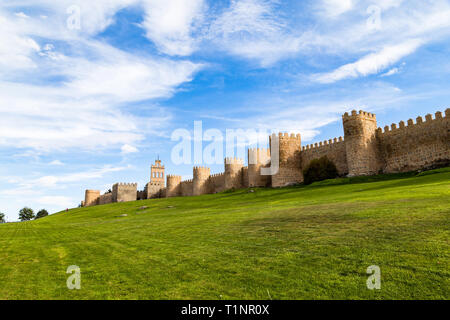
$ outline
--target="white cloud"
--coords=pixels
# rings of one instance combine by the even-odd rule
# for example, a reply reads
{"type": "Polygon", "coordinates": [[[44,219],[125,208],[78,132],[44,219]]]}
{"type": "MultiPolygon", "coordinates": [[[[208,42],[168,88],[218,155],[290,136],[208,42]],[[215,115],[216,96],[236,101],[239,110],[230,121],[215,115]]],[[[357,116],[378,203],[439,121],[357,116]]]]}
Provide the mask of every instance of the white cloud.
{"type": "Polygon", "coordinates": [[[352,9],[354,5],[355,0],[321,0],[323,1],[319,1],[320,10],[319,8],[320,13],[325,15],[327,17],[335,17],[340,15],[352,9]]]}
{"type": "Polygon", "coordinates": [[[65,164],[59,160],[54,160],[50,162],[49,165],[58,166],[62,166],[65,164]]]}
{"type": "Polygon", "coordinates": [[[126,144],[121,147],[121,153],[124,154],[134,153],[138,152],[138,149],[136,147],[126,144]]]}
{"type": "Polygon", "coordinates": [[[72,207],[75,201],[72,198],[64,196],[45,196],[37,199],[37,203],[44,205],[49,205],[55,207],[55,206],[60,207],[64,207],[68,208],[72,207]]]}
{"type": "Polygon", "coordinates": [[[385,73],[380,76],[382,77],[386,77],[394,75],[400,72],[400,69],[396,67],[391,69],[385,73]]]}
{"type": "Polygon", "coordinates": [[[258,60],[263,66],[267,66],[286,56],[298,52],[300,48],[302,39],[292,35],[285,29],[286,23],[283,18],[275,13],[275,7],[278,1],[260,0],[232,0],[229,8],[225,11],[212,23],[208,37],[213,42],[222,50],[224,49],[235,55],[250,59],[258,60]]]}
{"type": "Polygon", "coordinates": [[[409,40],[399,44],[391,46],[387,46],[378,52],[367,55],[356,62],[344,65],[329,73],[314,75],[313,79],[321,83],[330,83],[349,78],[356,78],[373,74],[376,74],[385,69],[402,58],[414,52],[423,42],[422,40],[418,39],[409,40]]]}
{"type": "Polygon", "coordinates": [[[75,172],[58,175],[48,175],[32,179],[24,179],[20,177],[16,177],[14,181],[17,187],[1,191],[0,194],[7,195],[24,192],[35,190],[39,190],[43,188],[60,188],[62,184],[66,186],[72,184],[95,179],[99,179],[109,174],[126,170],[132,168],[129,166],[112,166],[108,165],[97,169],[87,171],[75,172]]]}
{"type": "MultiPolygon", "coordinates": [[[[85,38],[86,34],[68,36],[65,28],[55,28],[54,19],[48,24],[40,19],[31,18],[19,22],[8,16],[8,11],[2,11],[0,4],[0,23],[4,22],[0,31],[0,146],[37,149],[42,152],[72,148],[90,149],[119,147],[125,144],[133,144],[144,139],[146,135],[158,132],[170,122],[171,114],[167,111],[159,110],[159,116],[149,117],[144,115],[137,117],[122,108],[127,104],[153,99],[170,97],[182,83],[191,81],[193,76],[203,66],[189,61],[176,61],[139,54],[128,53],[96,40],[85,38]],[[59,51],[53,40],[69,40],[64,43],[74,55],[68,56],[59,51]],[[50,76],[60,78],[64,81],[43,85],[41,81],[50,76]],[[34,36],[46,38],[40,46],[34,36]]],[[[106,8],[96,18],[92,17],[90,30],[101,30],[100,25],[106,23],[104,15],[111,16],[114,8],[121,7],[127,3],[111,5],[105,1],[106,8]]],[[[61,4],[54,4],[55,8],[60,8],[61,4]]],[[[95,6],[102,5],[96,2],[95,6]]]]}
{"type": "Polygon", "coordinates": [[[195,39],[192,34],[201,25],[206,8],[206,4],[204,0],[192,0],[188,1],[182,0],[144,0],[145,16],[142,26],[146,30],[146,34],[149,39],[153,41],[161,52],[171,55],[178,55],[182,56],[189,55],[196,49],[197,44],[195,39]]]}
{"type": "Polygon", "coordinates": [[[17,17],[26,19],[30,17],[23,12],[17,12],[19,13],[15,13],[15,14],[17,17]]]}

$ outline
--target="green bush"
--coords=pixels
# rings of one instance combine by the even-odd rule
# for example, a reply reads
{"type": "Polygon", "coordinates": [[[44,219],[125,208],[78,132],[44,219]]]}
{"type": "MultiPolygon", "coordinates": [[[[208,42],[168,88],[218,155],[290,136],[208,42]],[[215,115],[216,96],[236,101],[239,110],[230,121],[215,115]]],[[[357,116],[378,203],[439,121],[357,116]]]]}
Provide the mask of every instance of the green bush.
{"type": "Polygon", "coordinates": [[[325,156],[318,159],[312,160],[307,167],[303,170],[304,180],[304,184],[310,184],[316,181],[321,181],[323,180],[336,178],[338,175],[337,169],[334,163],[325,156]]]}
{"type": "Polygon", "coordinates": [[[22,221],[28,221],[34,219],[35,215],[33,210],[31,208],[25,207],[19,211],[19,219],[22,221]]]}
{"type": "Polygon", "coordinates": [[[35,220],[41,218],[45,217],[49,215],[48,211],[44,209],[40,210],[37,214],[36,213],[35,220]]]}

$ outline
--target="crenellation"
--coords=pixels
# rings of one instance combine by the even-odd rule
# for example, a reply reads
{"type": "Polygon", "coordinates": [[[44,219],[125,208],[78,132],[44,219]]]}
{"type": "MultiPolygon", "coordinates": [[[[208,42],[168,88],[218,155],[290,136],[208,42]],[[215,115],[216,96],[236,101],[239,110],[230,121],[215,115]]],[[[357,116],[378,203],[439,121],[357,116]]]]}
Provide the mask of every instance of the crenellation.
{"type": "Polygon", "coordinates": [[[380,156],[381,160],[381,172],[401,172],[421,169],[448,162],[450,158],[450,134],[448,130],[449,123],[448,118],[442,118],[442,112],[436,112],[434,120],[431,114],[427,114],[424,122],[421,116],[417,117],[415,125],[412,119],[408,119],[408,126],[404,127],[400,130],[386,132],[377,136],[380,156]]]}
{"type": "Polygon", "coordinates": [[[343,117],[344,137],[345,137],[346,153],[349,175],[351,176],[376,174],[379,170],[379,162],[376,144],[377,121],[375,115],[364,113],[361,110],[358,115],[354,109],[351,117],[343,117]]]}
{"type": "Polygon", "coordinates": [[[248,167],[244,165],[244,159],[230,157],[224,158],[224,172],[211,174],[210,168],[202,166],[193,166],[193,178],[183,181],[180,175],[165,175],[161,161],[157,160],[152,167],[150,182],[146,184],[144,191],[137,191],[137,183],[115,183],[111,192],[101,195],[99,190],[86,190],[83,205],[88,206],[117,202],[166,197],[198,195],[221,192],[228,189],[236,189],[250,187],[278,187],[303,182],[302,170],[313,160],[325,156],[334,162],[341,176],[369,175],[379,173],[390,173],[417,170],[441,165],[450,164],[450,109],[446,108],[444,114],[438,110],[433,118],[432,114],[427,114],[424,121],[421,116],[417,117],[415,124],[413,119],[408,119],[406,125],[404,121],[381,127],[377,126],[376,115],[369,112],[352,110],[350,114],[346,112],[342,117],[344,132],[344,136],[301,146],[301,135],[286,132],[274,133],[269,136],[270,148],[248,148],[248,167]],[[275,156],[272,152],[272,143],[276,138],[279,143],[279,171],[274,175],[262,175],[262,168],[270,167],[275,156]]]}

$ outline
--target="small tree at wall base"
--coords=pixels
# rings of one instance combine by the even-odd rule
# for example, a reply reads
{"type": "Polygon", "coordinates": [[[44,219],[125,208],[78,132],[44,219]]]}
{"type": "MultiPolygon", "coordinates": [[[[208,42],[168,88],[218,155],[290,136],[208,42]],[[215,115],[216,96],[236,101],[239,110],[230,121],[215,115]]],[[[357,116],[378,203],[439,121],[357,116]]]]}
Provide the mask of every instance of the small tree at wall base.
{"type": "Polygon", "coordinates": [[[5,216],[6,215],[0,212],[0,223],[6,223],[5,216]]]}
{"type": "Polygon", "coordinates": [[[31,208],[25,207],[19,211],[19,219],[22,221],[27,221],[32,220],[35,216],[34,212],[31,208]]]}
{"type": "Polygon", "coordinates": [[[338,175],[337,169],[334,163],[325,156],[318,159],[312,160],[307,167],[303,170],[304,180],[304,184],[310,184],[314,182],[323,180],[336,178],[338,175]]]}
{"type": "Polygon", "coordinates": [[[44,209],[41,209],[36,215],[35,220],[41,218],[45,217],[49,215],[48,211],[44,209]]]}

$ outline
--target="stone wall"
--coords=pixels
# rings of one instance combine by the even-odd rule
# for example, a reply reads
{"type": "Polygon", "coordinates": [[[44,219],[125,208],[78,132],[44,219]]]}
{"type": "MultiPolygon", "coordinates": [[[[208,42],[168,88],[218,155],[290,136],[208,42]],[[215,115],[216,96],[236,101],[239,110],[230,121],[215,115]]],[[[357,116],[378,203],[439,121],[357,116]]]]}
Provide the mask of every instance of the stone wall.
{"type": "Polygon", "coordinates": [[[173,197],[180,196],[182,192],[181,191],[181,181],[182,177],[177,175],[167,175],[166,197],[173,197]]]}
{"type": "Polygon", "coordinates": [[[336,164],[339,174],[352,176],[375,174],[380,172],[391,173],[425,169],[437,166],[450,164],[450,109],[446,109],[445,115],[438,111],[433,118],[429,113],[424,120],[418,116],[415,124],[411,118],[406,124],[402,121],[399,125],[393,124],[382,129],[377,127],[376,115],[363,111],[346,113],[342,117],[345,140],[341,137],[301,147],[301,135],[278,134],[269,137],[271,149],[249,149],[248,156],[249,167],[244,167],[244,160],[227,158],[224,162],[224,173],[210,175],[210,169],[205,167],[193,167],[193,180],[181,181],[181,176],[167,176],[167,188],[163,187],[166,183],[160,178],[164,177],[164,168],[158,159],[152,170],[160,174],[153,175],[143,191],[137,193],[137,184],[114,184],[112,193],[100,196],[100,191],[86,189],[84,205],[89,206],[107,203],[176,196],[189,196],[221,192],[228,189],[236,189],[250,187],[263,187],[267,186],[278,187],[300,183],[303,181],[302,169],[308,165],[311,160],[326,156],[336,164]],[[261,176],[260,169],[270,167],[272,161],[277,158],[272,142],[279,142],[279,172],[272,176],[261,176]]]}
{"type": "Polygon", "coordinates": [[[348,170],[349,176],[356,176],[377,174],[380,170],[379,152],[377,148],[376,133],[377,128],[376,115],[362,111],[357,112],[354,109],[351,114],[346,113],[342,116],[344,132],[348,170]]]}
{"type": "Polygon", "coordinates": [[[302,161],[302,170],[309,164],[311,160],[320,158],[324,156],[333,161],[337,168],[339,175],[348,175],[348,169],[346,153],[346,146],[344,141],[342,137],[331,139],[330,140],[318,143],[312,144],[302,147],[301,157],[302,161]]]}
{"type": "Polygon", "coordinates": [[[225,186],[224,186],[226,190],[233,189],[239,189],[243,187],[243,175],[242,177],[243,172],[242,170],[244,166],[244,160],[237,158],[226,158],[224,162],[225,172],[225,186]]]}
{"type": "Polygon", "coordinates": [[[279,169],[278,173],[272,176],[272,187],[280,187],[300,183],[303,181],[303,176],[301,166],[301,139],[300,134],[295,135],[295,134],[290,135],[287,133],[279,133],[278,137],[275,134],[270,137],[271,152],[272,162],[274,158],[274,153],[272,149],[272,140],[278,138],[279,145],[279,169]]]}
{"type": "Polygon", "coordinates": [[[91,206],[98,205],[100,196],[100,191],[98,190],[86,190],[85,193],[85,197],[84,206],[89,207],[87,206],[91,206]]]}
{"type": "Polygon", "coordinates": [[[393,124],[384,128],[384,132],[380,127],[377,131],[377,137],[379,150],[381,157],[381,168],[383,172],[390,173],[410,171],[432,167],[436,165],[441,165],[446,163],[450,163],[450,109],[447,108],[445,118],[441,112],[436,112],[434,120],[431,114],[427,114],[424,122],[421,116],[416,119],[416,123],[411,119],[408,120],[407,125],[402,121],[399,125],[393,124]]]}
{"type": "Polygon", "coordinates": [[[121,202],[136,201],[137,199],[137,184],[135,183],[118,183],[113,185],[112,194],[112,201],[115,202],[121,202]]]}
{"type": "Polygon", "coordinates": [[[249,186],[248,171],[248,167],[243,167],[241,172],[242,182],[241,183],[243,188],[248,188],[249,186]]]}
{"type": "Polygon", "coordinates": [[[270,158],[270,149],[257,148],[255,149],[248,149],[248,170],[247,175],[244,174],[244,178],[246,175],[248,181],[247,184],[250,187],[265,187],[270,186],[271,182],[271,175],[261,175],[261,169],[265,167],[270,166],[271,159],[270,158]]]}
{"type": "Polygon", "coordinates": [[[161,189],[164,188],[164,185],[159,182],[148,182],[144,190],[146,198],[147,199],[159,198],[161,189]]]}
{"type": "Polygon", "coordinates": [[[99,199],[99,205],[108,204],[113,202],[112,194],[111,192],[100,196],[99,199]]]}
{"type": "Polygon", "coordinates": [[[182,181],[181,184],[181,195],[184,196],[193,196],[193,181],[191,178],[190,180],[182,181]]]}
{"type": "Polygon", "coordinates": [[[216,193],[221,192],[225,190],[225,174],[223,173],[219,173],[221,174],[215,174],[210,176],[210,180],[209,184],[210,192],[208,193],[216,193]]]}
{"type": "Polygon", "coordinates": [[[193,172],[193,192],[192,190],[193,195],[201,195],[206,194],[210,191],[208,181],[210,177],[210,168],[204,167],[194,167],[193,172]]]}

